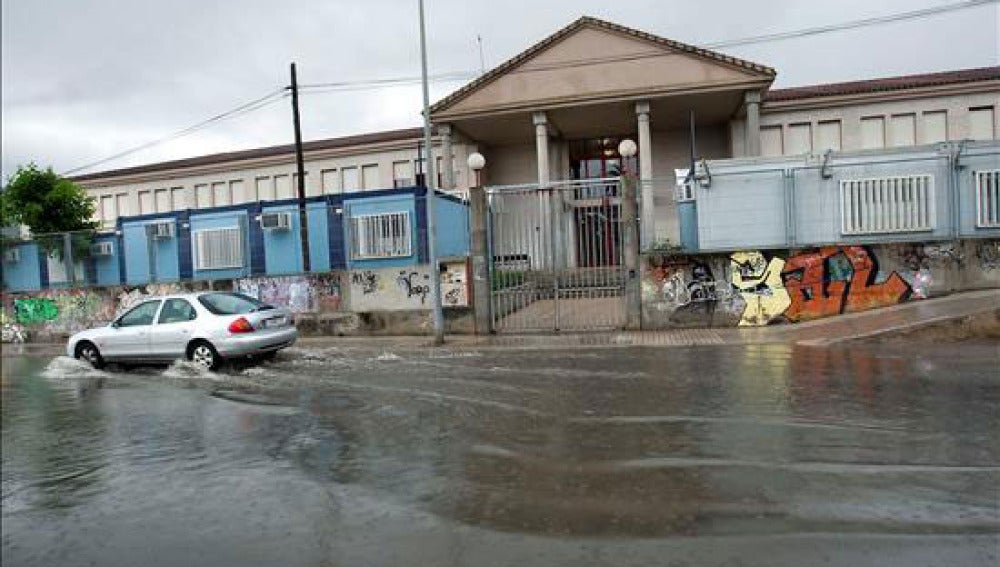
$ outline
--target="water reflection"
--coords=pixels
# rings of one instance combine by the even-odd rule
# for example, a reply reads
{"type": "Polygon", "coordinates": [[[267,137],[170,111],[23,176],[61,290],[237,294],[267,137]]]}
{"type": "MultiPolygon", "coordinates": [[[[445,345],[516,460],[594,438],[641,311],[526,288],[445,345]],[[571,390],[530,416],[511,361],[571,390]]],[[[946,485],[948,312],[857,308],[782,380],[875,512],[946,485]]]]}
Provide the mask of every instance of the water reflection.
{"type": "Polygon", "coordinates": [[[296,353],[259,368],[211,376],[178,371],[74,377],[80,366],[53,373],[60,364],[37,359],[4,359],[2,420],[4,557],[18,563],[59,564],[60,553],[81,548],[99,564],[150,564],[122,550],[123,542],[147,539],[170,548],[171,563],[183,564],[193,557],[216,557],[216,564],[257,563],[287,563],[288,552],[303,563],[360,545],[345,533],[375,541],[407,534],[430,521],[519,538],[534,536],[589,540],[783,534],[997,534],[1000,525],[995,489],[1000,480],[1000,419],[995,410],[1000,399],[995,346],[922,350],[858,347],[838,349],[770,347],[491,353],[473,357],[430,357],[420,352],[389,356],[296,353]],[[87,538],[94,528],[115,544],[106,553],[87,538]],[[54,510],[74,515],[61,523],[46,514],[54,510]],[[351,508],[371,497],[378,506],[351,508]]]}

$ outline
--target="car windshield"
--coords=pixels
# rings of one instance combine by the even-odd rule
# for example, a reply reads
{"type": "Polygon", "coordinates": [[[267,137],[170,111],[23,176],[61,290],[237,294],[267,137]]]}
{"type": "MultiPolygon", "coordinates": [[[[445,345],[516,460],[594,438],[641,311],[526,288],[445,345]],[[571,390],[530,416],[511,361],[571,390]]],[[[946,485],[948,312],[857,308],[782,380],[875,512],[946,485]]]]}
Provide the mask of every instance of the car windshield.
{"type": "Polygon", "coordinates": [[[243,314],[266,310],[275,308],[274,307],[249,296],[238,293],[212,293],[203,295],[198,297],[198,301],[207,309],[212,313],[216,315],[230,315],[243,314]]]}

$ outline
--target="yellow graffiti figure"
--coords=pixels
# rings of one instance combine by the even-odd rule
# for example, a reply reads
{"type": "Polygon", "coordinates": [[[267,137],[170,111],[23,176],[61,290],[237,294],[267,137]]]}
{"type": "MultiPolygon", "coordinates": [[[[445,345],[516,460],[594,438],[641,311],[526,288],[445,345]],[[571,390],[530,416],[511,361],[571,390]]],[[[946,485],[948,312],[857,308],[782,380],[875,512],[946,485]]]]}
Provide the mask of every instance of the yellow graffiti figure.
{"type": "Polygon", "coordinates": [[[785,263],[782,259],[775,257],[768,262],[760,252],[736,252],[730,256],[731,283],[736,287],[746,304],[738,326],[762,326],[784,313],[791,303],[790,296],[784,287],[781,275],[785,263]]]}

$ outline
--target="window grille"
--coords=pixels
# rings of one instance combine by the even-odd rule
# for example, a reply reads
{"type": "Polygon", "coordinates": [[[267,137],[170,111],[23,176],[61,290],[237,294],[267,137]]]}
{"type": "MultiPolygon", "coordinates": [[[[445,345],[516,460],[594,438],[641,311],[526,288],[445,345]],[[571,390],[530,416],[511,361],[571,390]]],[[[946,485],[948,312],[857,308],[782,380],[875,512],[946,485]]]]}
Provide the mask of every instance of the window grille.
{"type": "Polygon", "coordinates": [[[351,253],[353,259],[403,257],[411,255],[411,229],[409,212],[398,212],[382,214],[355,216],[351,220],[351,253]]]}
{"type": "Polygon", "coordinates": [[[244,267],[243,257],[244,251],[242,231],[239,227],[228,227],[230,228],[207,229],[194,232],[196,269],[201,270],[240,268],[244,267]]]}
{"type": "Polygon", "coordinates": [[[976,191],[976,227],[981,228],[1000,228],[1000,169],[995,170],[979,171],[974,172],[976,191]]]}
{"type": "Polygon", "coordinates": [[[929,175],[902,176],[845,180],[840,181],[841,196],[842,224],[842,235],[857,235],[924,231],[933,230],[935,223],[935,210],[933,177],[929,175]]]}

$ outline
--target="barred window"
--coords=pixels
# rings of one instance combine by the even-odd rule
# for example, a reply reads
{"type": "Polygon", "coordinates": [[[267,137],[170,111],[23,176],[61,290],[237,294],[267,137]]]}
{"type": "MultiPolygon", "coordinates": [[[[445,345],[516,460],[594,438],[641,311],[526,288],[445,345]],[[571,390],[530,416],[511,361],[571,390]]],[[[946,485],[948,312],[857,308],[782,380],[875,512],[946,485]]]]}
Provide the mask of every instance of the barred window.
{"type": "Polygon", "coordinates": [[[351,254],[353,259],[402,257],[411,255],[411,228],[409,211],[383,214],[356,216],[351,219],[351,254]]]}
{"type": "Polygon", "coordinates": [[[934,230],[935,225],[935,206],[933,176],[917,175],[845,180],[840,181],[842,220],[841,233],[845,235],[855,235],[922,231],[934,230]]]}
{"type": "Polygon", "coordinates": [[[244,251],[241,227],[228,227],[230,228],[207,229],[194,232],[195,264],[196,269],[201,270],[240,268],[244,267],[243,258],[244,251]]]}

